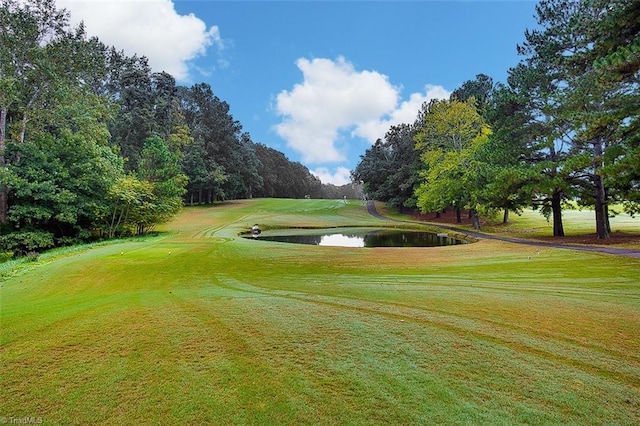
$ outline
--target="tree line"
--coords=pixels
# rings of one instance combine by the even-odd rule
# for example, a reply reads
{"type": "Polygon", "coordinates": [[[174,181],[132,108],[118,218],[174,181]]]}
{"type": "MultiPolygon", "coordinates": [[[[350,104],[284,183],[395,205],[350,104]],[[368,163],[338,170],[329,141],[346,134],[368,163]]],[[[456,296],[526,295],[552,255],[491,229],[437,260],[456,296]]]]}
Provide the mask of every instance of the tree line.
{"type": "Polygon", "coordinates": [[[57,8],[54,0],[3,0],[0,11],[0,251],[22,254],[94,238],[144,234],[176,214],[184,204],[212,203],[218,200],[258,197],[304,198],[342,197],[346,191],[354,191],[353,185],[343,188],[323,184],[300,163],[290,161],[284,154],[252,140],[230,113],[230,106],[216,96],[209,84],[201,83],[188,87],[177,85],[174,77],[165,72],[153,72],[145,57],[131,56],[86,34],[83,25],[71,28],[67,11],[57,8]]]}
{"type": "Polygon", "coordinates": [[[363,183],[367,195],[399,207],[416,208],[423,212],[438,212],[448,208],[457,209],[459,222],[462,209],[468,210],[475,227],[479,227],[479,216],[504,212],[504,222],[508,221],[508,213],[533,207],[553,221],[553,236],[564,236],[562,210],[570,203],[594,209],[596,237],[608,240],[611,230],[608,218],[614,213],[612,205],[621,205],[628,214],[640,213],[640,2],[633,0],[542,0],[535,6],[539,28],[525,31],[523,44],[517,46],[522,61],[510,69],[506,83],[495,83],[491,77],[481,74],[461,85],[446,100],[434,100],[423,105],[414,123],[394,126],[365,153],[352,173],[352,180],[363,183]]]}

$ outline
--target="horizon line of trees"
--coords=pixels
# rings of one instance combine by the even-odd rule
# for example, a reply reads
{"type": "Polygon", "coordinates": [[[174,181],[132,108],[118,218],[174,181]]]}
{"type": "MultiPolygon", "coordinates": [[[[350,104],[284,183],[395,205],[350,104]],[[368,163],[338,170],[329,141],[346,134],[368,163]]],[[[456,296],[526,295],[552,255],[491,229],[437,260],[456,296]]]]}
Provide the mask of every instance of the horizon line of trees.
{"type": "Polygon", "coordinates": [[[352,180],[363,183],[366,195],[400,208],[415,208],[424,213],[453,208],[458,211],[468,210],[476,228],[480,225],[479,215],[489,215],[503,210],[506,223],[509,211],[519,213],[525,208],[537,209],[553,222],[553,236],[564,236],[562,210],[569,202],[594,209],[596,234],[599,239],[608,239],[611,231],[609,217],[614,213],[611,204],[620,204],[631,216],[640,212],[640,2],[632,0],[541,0],[536,7],[539,29],[525,31],[525,42],[516,48],[523,59],[509,71],[506,83],[494,83],[491,77],[480,74],[454,91],[449,99],[432,101],[423,105],[414,123],[394,126],[365,153],[352,173],[352,180]]]}
{"type": "Polygon", "coordinates": [[[339,187],[323,184],[302,164],[290,161],[283,153],[252,140],[230,113],[229,105],[217,97],[208,84],[200,83],[188,87],[177,85],[174,77],[165,72],[153,72],[145,57],[129,56],[94,37],[87,37],[83,24],[71,29],[66,10],[57,8],[54,0],[3,0],[0,6],[0,251],[20,254],[92,239],[144,234],[176,214],[184,204],[212,203],[219,200],[260,197],[303,198],[341,198],[346,194],[357,196],[360,187],[354,184],[339,187]]]}

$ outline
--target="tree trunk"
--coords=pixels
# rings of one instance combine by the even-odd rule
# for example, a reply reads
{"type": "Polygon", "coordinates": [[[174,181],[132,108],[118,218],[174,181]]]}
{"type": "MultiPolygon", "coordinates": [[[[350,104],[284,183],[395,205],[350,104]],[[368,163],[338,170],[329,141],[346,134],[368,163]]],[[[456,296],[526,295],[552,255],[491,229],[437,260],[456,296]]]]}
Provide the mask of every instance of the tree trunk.
{"type": "Polygon", "coordinates": [[[462,223],[461,214],[461,209],[460,207],[456,207],[456,223],[460,224],[462,223]]]}
{"type": "Polygon", "coordinates": [[[605,240],[609,239],[608,214],[606,191],[604,185],[604,180],[599,173],[602,167],[603,146],[601,139],[596,139],[594,142],[594,157],[593,164],[595,172],[593,177],[594,197],[594,204],[596,220],[596,229],[597,239],[601,239],[605,240]]]}
{"type": "Polygon", "coordinates": [[[480,229],[480,224],[479,217],[475,209],[471,209],[470,211],[471,219],[472,217],[473,228],[476,229],[480,229]]]}
{"type": "MultiPolygon", "coordinates": [[[[0,167],[3,168],[5,167],[5,158],[4,156],[6,119],[8,112],[8,108],[4,106],[0,110],[0,167]]],[[[7,220],[8,202],[8,189],[2,184],[0,184],[0,223],[6,224],[7,220]]]]}
{"type": "Polygon", "coordinates": [[[562,218],[561,195],[560,191],[557,190],[553,192],[552,199],[552,203],[553,229],[553,237],[563,237],[565,236],[563,227],[562,218]]]}
{"type": "MultiPolygon", "coordinates": [[[[7,108],[3,106],[0,110],[0,152],[3,153],[4,151],[5,129],[6,125],[6,119],[8,112],[7,108]]],[[[4,157],[3,155],[1,160],[4,164],[4,157]]]]}
{"type": "Polygon", "coordinates": [[[603,180],[601,176],[596,175],[594,178],[594,187],[595,209],[596,229],[597,239],[601,239],[606,240],[610,238],[609,230],[607,225],[608,221],[608,210],[606,200],[606,196],[603,183],[603,180]]]}
{"type": "Polygon", "coordinates": [[[24,143],[26,131],[27,122],[29,121],[26,112],[24,112],[23,117],[21,124],[20,130],[19,141],[20,143],[24,143]]]}
{"type": "Polygon", "coordinates": [[[501,223],[505,224],[509,223],[509,209],[505,208],[504,210],[503,217],[503,222],[501,223]]]}

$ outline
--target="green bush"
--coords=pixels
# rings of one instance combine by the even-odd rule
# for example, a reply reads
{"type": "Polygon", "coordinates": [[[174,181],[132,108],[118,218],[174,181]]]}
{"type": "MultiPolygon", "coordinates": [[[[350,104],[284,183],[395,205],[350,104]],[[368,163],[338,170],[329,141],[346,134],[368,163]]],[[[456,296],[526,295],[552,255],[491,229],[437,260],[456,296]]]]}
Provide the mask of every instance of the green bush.
{"type": "Polygon", "coordinates": [[[14,257],[14,252],[12,251],[2,251],[4,252],[0,252],[0,263],[10,260],[14,257]]]}
{"type": "Polygon", "coordinates": [[[31,252],[39,252],[54,246],[54,241],[53,234],[43,231],[25,231],[21,232],[16,232],[1,236],[0,239],[0,251],[12,251],[19,256],[24,256],[31,252]]]}

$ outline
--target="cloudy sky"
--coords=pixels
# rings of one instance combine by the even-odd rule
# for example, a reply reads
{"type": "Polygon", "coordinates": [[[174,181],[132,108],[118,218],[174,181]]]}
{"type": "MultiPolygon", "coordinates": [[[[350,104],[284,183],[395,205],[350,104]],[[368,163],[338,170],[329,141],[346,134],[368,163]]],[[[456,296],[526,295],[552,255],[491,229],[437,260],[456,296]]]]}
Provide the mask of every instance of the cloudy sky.
{"type": "Polygon", "coordinates": [[[489,75],[497,81],[505,81],[508,68],[517,65],[516,45],[524,40],[524,30],[535,27],[534,10],[536,2],[525,0],[497,1],[266,1],[98,0],[57,0],[58,5],[69,10],[73,22],[84,21],[88,33],[128,53],[147,56],[154,70],[170,72],[183,86],[204,81],[210,84],[215,94],[230,105],[232,114],[254,140],[284,152],[291,160],[303,163],[325,183],[344,184],[365,150],[395,124],[413,122],[422,103],[434,98],[442,98],[480,72],[489,75]]]}

